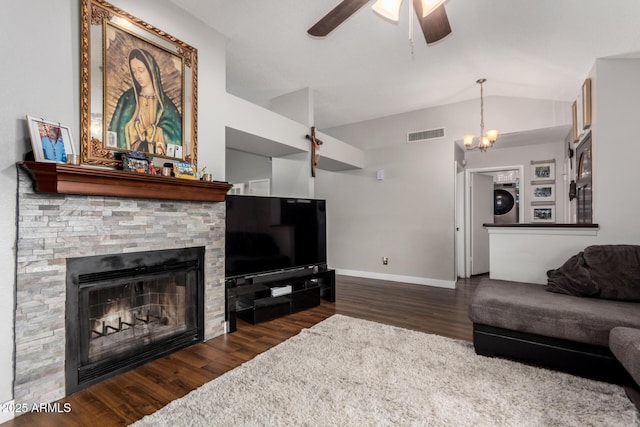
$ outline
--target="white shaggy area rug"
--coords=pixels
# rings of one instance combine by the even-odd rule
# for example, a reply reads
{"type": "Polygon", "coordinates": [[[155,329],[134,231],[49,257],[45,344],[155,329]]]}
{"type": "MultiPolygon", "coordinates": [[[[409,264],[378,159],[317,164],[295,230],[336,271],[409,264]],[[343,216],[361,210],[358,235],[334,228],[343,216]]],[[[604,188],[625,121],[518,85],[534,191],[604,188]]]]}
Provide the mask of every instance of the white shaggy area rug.
{"type": "Polygon", "coordinates": [[[476,356],[471,343],[339,315],[335,315],[260,355],[139,421],[134,426],[474,426],[640,426],[638,412],[620,387],[496,358],[476,356]]]}

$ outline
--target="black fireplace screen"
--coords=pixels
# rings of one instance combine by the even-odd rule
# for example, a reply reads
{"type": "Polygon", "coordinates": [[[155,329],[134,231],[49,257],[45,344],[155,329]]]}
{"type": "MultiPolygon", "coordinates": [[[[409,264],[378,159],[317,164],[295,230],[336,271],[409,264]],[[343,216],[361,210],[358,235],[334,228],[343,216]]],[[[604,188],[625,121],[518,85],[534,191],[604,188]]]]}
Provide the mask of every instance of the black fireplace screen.
{"type": "Polygon", "coordinates": [[[146,362],[192,344],[203,339],[203,282],[204,248],[185,249],[67,259],[67,392],[69,393],[146,362]]]}

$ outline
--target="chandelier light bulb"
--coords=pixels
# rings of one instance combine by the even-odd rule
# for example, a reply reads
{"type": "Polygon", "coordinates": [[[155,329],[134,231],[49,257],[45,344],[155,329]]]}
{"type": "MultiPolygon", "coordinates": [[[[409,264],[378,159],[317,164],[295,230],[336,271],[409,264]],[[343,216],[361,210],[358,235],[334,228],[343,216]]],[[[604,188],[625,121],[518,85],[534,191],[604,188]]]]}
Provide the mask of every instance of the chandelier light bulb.
{"type": "Polygon", "coordinates": [[[464,145],[468,147],[472,145],[473,143],[474,135],[470,134],[467,134],[463,136],[464,145]]]}

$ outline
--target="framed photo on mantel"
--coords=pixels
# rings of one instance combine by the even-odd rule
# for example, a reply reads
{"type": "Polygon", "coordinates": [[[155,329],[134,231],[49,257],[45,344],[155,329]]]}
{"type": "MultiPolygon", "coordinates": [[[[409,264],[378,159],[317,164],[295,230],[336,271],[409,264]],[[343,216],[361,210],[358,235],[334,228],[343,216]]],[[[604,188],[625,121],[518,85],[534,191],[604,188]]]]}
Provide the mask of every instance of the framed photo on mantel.
{"type": "Polygon", "coordinates": [[[66,163],[68,156],[75,154],[71,133],[69,126],[38,118],[26,115],[27,119],[34,156],[35,160],[41,162],[53,162],[66,163]]]}

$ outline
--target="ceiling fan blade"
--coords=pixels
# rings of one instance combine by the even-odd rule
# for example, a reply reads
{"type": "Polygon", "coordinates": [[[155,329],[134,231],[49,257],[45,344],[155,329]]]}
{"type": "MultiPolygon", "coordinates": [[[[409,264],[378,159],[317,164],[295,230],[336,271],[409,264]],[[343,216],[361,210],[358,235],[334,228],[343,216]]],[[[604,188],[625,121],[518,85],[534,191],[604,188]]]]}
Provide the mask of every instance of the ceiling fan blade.
{"type": "Polygon", "coordinates": [[[370,0],[344,0],[321,19],[307,31],[309,35],[317,37],[325,37],[353,14],[365,5],[370,0]]]}
{"type": "Polygon", "coordinates": [[[427,44],[434,43],[442,39],[452,32],[447,15],[443,4],[438,7],[426,17],[422,19],[422,5],[421,0],[413,0],[414,7],[427,44]]]}

